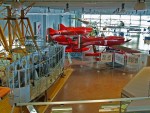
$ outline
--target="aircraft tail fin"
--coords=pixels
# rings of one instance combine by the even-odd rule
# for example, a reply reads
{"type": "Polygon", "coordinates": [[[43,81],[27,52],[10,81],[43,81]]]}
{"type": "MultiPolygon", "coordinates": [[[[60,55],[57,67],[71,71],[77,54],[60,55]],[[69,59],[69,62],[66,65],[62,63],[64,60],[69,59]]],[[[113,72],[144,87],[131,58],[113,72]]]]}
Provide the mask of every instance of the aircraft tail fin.
{"type": "Polygon", "coordinates": [[[59,29],[62,30],[66,30],[66,26],[62,24],[59,24],[59,29]]]}
{"type": "Polygon", "coordinates": [[[49,31],[50,35],[54,35],[58,34],[58,31],[53,29],[54,28],[49,28],[49,31]]]}

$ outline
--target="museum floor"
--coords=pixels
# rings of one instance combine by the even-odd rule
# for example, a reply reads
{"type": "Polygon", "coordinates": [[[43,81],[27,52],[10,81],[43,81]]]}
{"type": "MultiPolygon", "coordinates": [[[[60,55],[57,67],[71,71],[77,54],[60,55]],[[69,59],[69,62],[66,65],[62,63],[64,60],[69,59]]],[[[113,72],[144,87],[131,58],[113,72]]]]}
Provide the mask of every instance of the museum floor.
{"type": "MultiPolygon", "coordinates": [[[[73,101],[88,100],[105,99],[116,98],[120,98],[122,88],[130,81],[137,72],[138,71],[133,71],[132,69],[129,71],[125,71],[124,68],[120,68],[116,69],[117,68],[112,68],[109,66],[102,64],[97,63],[93,63],[91,60],[81,61],[77,60],[73,60],[73,64],[71,66],[74,70],[72,74],[67,81],[63,87],[56,96],[53,101],[73,101]]],[[[115,103],[105,103],[85,104],[65,105],[63,106],[71,106],[73,110],[73,112],[71,113],[99,113],[99,109],[101,106],[102,105],[107,105],[114,104],[112,105],[120,104],[117,102],[115,103]]],[[[51,107],[55,107],[53,106],[49,106],[45,113],[50,113],[51,107]]]]}

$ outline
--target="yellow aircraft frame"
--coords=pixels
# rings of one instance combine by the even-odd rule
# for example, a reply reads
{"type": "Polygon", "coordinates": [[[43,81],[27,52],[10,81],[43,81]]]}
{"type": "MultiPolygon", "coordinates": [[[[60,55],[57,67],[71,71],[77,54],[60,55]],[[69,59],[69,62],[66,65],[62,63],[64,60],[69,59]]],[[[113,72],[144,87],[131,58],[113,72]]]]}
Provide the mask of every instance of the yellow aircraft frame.
{"type": "Polygon", "coordinates": [[[39,50],[39,49],[34,38],[34,32],[33,32],[31,24],[29,18],[25,17],[28,12],[31,8],[34,3],[32,3],[32,4],[24,9],[21,10],[21,16],[19,17],[15,17],[17,16],[13,14],[15,13],[13,12],[11,7],[10,6],[6,6],[6,8],[4,8],[4,9],[0,11],[1,12],[5,10],[7,10],[7,16],[4,18],[0,18],[0,20],[5,20],[6,22],[3,29],[0,25],[0,41],[5,50],[9,53],[8,57],[10,58],[8,59],[12,59],[12,54],[13,52],[18,53],[24,53],[22,54],[26,55],[28,54],[25,46],[25,37],[27,33],[29,34],[37,50],[39,50]],[[17,39],[18,39],[20,43],[20,47],[16,48],[13,48],[13,44],[16,38],[17,39]],[[7,28],[8,34],[8,38],[5,37],[4,33],[6,30],[7,28]]]}

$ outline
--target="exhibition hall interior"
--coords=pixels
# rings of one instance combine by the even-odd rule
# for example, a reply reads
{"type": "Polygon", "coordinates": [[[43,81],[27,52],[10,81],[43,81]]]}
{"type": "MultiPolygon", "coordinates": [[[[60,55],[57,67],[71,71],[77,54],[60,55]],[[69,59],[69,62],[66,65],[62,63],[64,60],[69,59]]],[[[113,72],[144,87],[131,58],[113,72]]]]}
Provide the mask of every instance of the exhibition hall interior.
{"type": "Polygon", "coordinates": [[[150,41],[150,0],[0,0],[0,113],[150,113],[150,41]]]}

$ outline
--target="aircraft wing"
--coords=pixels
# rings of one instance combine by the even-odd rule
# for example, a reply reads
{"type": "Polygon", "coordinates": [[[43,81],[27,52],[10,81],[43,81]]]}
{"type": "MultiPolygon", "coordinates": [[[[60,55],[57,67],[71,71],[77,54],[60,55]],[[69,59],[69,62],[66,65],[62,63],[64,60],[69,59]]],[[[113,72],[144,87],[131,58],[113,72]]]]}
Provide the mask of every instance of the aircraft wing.
{"type": "Polygon", "coordinates": [[[118,28],[124,28],[121,26],[105,26],[105,28],[115,28],[113,29],[118,28]]]}
{"type": "Polygon", "coordinates": [[[79,48],[68,48],[70,47],[66,48],[65,52],[69,53],[70,52],[84,52],[89,50],[91,49],[87,47],[79,48]]]}
{"type": "Polygon", "coordinates": [[[120,51],[130,53],[140,53],[140,51],[136,50],[126,47],[119,45],[114,45],[116,46],[111,46],[110,48],[120,51]]]}
{"type": "Polygon", "coordinates": [[[73,19],[77,20],[87,25],[88,24],[91,22],[84,20],[80,18],[70,18],[73,19]]]}
{"type": "Polygon", "coordinates": [[[134,26],[105,26],[105,28],[107,28],[118,29],[116,28],[121,29],[119,28],[129,29],[131,31],[141,31],[141,28],[145,28],[147,27],[134,26]]]}

